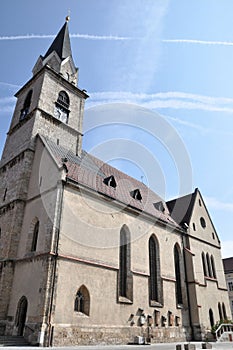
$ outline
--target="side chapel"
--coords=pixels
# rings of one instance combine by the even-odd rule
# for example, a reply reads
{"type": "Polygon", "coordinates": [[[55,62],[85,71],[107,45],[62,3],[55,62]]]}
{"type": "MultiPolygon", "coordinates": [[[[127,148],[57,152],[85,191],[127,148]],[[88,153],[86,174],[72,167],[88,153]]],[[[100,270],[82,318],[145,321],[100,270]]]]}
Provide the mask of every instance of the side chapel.
{"type": "Polygon", "coordinates": [[[149,342],[202,340],[211,335],[211,327],[220,319],[230,318],[231,314],[222,263],[220,241],[199,190],[180,198],[166,202],[144,184],[125,174],[82,150],[82,131],[84,104],[89,95],[78,87],[78,70],[73,61],[67,21],[60,31],[44,56],[39,57],[33,69],[33,76],[16,94],[17,102],[8,133],[0,165],[0,334],[24,336],[30,343],[45,346],[99,344],[128,344],[141,337],[149,342]]]}

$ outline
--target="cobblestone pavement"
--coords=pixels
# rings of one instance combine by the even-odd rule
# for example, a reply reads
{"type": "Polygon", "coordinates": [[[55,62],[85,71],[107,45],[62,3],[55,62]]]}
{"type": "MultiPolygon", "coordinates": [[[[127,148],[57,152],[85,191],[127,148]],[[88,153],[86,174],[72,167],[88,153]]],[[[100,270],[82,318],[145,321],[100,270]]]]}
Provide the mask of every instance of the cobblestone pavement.
{"type": "MultiPolygon", "coordinates": [[[[182,350],[184,350],[184,344],[187,344],[187,342],[185,343],[167,343],[148,345],[121,345],[117,346],[111,345],[106,346],[104,345],[88,346],[84,346],[62,347],[52,347],[48,348],[38,347],[5,347],[9,350],[23,349],[26,350],[44,349],[55,350],[137,350],[176,350],[176,346],[177,344],[181,344],[182,346],[182,350]]],[[[212,347],[213,350],[233,350],[233,343],[211,343],[212,347]]],[[[196,350],[202,349],[202,343],[193,342],[190,344],[195,344],[196,348],[196,350]]]]}

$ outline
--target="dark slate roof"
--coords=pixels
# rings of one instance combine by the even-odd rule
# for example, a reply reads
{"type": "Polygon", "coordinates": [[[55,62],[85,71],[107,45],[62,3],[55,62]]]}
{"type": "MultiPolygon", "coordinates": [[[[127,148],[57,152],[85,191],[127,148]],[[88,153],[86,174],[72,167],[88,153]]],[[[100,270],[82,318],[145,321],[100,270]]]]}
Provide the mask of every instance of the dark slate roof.
{"type": "Polygon", "coordinates": [[[83,150],[81,157],[76,156],[74,153],[55,143],[50,140],[40,136],[48,150],[49,150],[60,166],[64,166],[67,172],[67,181],[69,181],[81,185],[98,193],[105,195],[111,200],[119,202],[127,207],[130,207],[153,216],[155,221],[160,220],[167,224],[176,228],[181,228],[170,215],[166,203],[155,193],[146,186],[146,185],[98,159],[83,150]],[[133,195],[135,190],[140,190],[141,200],[135,199],[133,195]],[[108,185],[108,181],[109,177],[113,177],[116,185],[115,187],[108,185]],[[158,210],[155,204],[159,202],[163,202],[164,211],[158,210]]]}
{"type": "Polygon", "coordinates": [[[198,189],[195,189],[194,193],[192,193],[182,197],[168,201],[167,204],[169,210],[174,220],[180,224],[185,223],[189,225],[196,197],[198,189]]]}
{"type": "Polygon", "coordinates": [[[233,272],[233,257],[229,258],[227,258],[223,259],[224,272],[226,273],[233,272]]]}
{"type": "Polygon", "coordinates": [[[54,51],[57,53],[61,60],[63,60],[68,57],[72,55],[70,41],[69,34],[68,23],[66,22],[61,29],[55,38],[53,42],[46,53],[44,57],[44,59],[48,56],[54,51]]]}

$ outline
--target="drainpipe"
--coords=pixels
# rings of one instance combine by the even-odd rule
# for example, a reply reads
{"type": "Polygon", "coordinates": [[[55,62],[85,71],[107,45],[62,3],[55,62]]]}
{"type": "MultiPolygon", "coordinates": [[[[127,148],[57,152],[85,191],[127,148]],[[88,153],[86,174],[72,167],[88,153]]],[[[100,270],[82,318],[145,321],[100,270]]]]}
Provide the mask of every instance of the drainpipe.
{"type": "Polygon", "coordinates": [[[189,288],[188,281],[187,269],[185,253],[186,243],[184,239],[186,236],[188,232],[187,232],[189,228],[187,225],[186,227],[187,223],[185,226],[186,230],[182,235],[183,254],[184,266],[185,277],[186,283],[187,301],[188,305],[189,315],[189,320],[191,329],[191,333],[192,341],[194,338],[194,332],[192,322],[191,314],[190,309],[191,311],[190,302],[189,288]]]}
{"type": "Polygon", "coordinates": [[[49,304],[48,319],[47,326],[48,324],[47,336],[45,340],[43,345],[48,347],[52,346],[53,336],[53,329],[51,323],[53,307],[54,296],[57,267],[58,248],[59,240],[60,228],[61,218],[63,199],[64,188],[64,184],[63,180],[59,180],[57,184],[57,197],[55,211],[55,215],[53,227],[52,240],[52,250],[50,254],[51,256],[51,265],[53,262],[53,270],[50,275],[52,280],[51,283],[51,294],[49,304]]]}

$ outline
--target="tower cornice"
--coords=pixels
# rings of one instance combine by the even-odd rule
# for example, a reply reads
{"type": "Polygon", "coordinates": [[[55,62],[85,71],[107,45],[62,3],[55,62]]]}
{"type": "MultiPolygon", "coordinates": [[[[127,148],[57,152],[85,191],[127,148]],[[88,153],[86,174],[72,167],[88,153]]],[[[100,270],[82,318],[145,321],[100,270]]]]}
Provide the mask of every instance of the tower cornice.
{"type": "Polygon", "coordinates": [[[15,93],[15,97],[19,97],[17,96],[22,93],[24,90],[28,89],[29,85],[41,75],[47,72],[51,74],[57,79],[59,80],[59,82],[63,84],[66,88],[70,89],[75,92],[79,96],[85,99],[86,99],[90,96],[86,93],[86,90],[82,89],[82,90],[78,87],[73,84],[66,79],[60,74],[58,73],[48,65],[45,65],[42,69],[35,74],[32,78],[28,80],[22,88],[15,93]]]}

